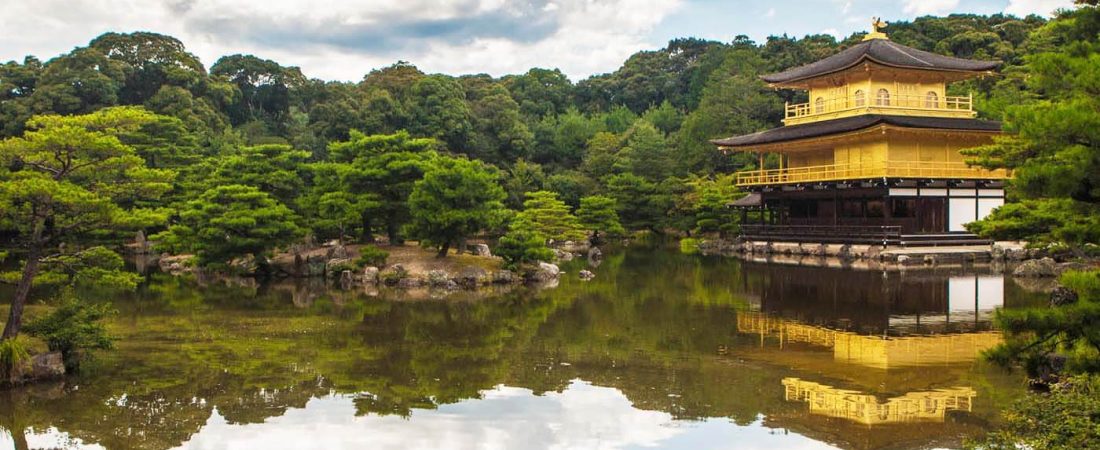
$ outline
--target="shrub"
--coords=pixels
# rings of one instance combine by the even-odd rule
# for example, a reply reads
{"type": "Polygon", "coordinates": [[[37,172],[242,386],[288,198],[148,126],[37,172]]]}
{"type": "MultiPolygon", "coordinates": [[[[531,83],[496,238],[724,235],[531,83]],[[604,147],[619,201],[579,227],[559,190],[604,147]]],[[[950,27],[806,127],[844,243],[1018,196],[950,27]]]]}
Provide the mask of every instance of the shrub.
{"type": "Polygon", "coordinates": [[[11,379],[12,370],[21,362],[31,357],[24,341],[19,338],[13,338],[0,341],[0,382],[11,379]]]}
{"type": "Polygon", "coordinates": [[[546,245],[546,239],[542,234],[528,230],[514,229],[501,237],[495,253],[504,259],[504,267],[511,270],[516,270],[522,265],[534,263],[538,261],[547,261],[553,258],[553,253],[546,245]]]}
{"type": "Polygon", "coordinates": [[[1100,390],[1100,375],[1082,375],[1073,377],[1052,386],[1050,392],[1031,392],[1019,400],[1004,414],[1005,422],[1002,428],[989,434],[982,442],[968,443],[968,447],[979,449],[1083,449],[1100,441],[1100,390]]]}
{"type": "Polygon", "coordinates": [[[355,264],[359,268],[363,268],[369,266],[373,266],[381,268],[385,265],[389,255],[386,251],[374,246],[365,246],[359,249],[359,253],[360,255],[355,264]]]}
{"type": "Polygon", "coordinates": [[[694,238],[682,238],[680,241],[680,249],[681,253],[688,254],[697,254],[701,251],[699,249],[700,239],[694,238]]]}
{"type": "Polygon", "coordinates": [[[112,313],[108,304],[93,304],[79,301],[67,294],[61,306],[46,316],[28,323],[24,329],[28,334],[43,339],[51,351],[61,351],[67,370],[76,371],[79,367],[81,350],[100,349],[109,349],[114,346],[101,319],[112,313]]]}

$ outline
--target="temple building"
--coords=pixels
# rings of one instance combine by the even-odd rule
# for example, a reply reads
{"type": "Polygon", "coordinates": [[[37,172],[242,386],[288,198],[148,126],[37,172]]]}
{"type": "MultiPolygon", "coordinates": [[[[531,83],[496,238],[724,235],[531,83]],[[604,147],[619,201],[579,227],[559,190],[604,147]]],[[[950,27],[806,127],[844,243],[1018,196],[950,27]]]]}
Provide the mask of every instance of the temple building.
{"type": "Polygon", "coordinates": [[[875,243],[902,245],[964,244],[982,242],[964,229],[965,224],[985,217],[1004,202],[1004,181],[1011,175],[1003,170],[987,170],[967,165],[960,150],[990,143],[1002,130],[999,122],[976,119],[972,96],[947,95],[949,83],[991,75],[1001,62],[967,60],[925,52],[892,42],[879,28],[885,25],[876,20],[873,31],[860,43],[820,61],[761,77],[774,88],[808,91],[808,103],[786,105],[784,127],[712,141],[722,152],[751,152],[759,155],[759,169],[737,173],[737,185],[751,193],[731,206],[743,209],[742,237],[750,240],[837,243],[875,243]],[[765,169],[765,162],[778,160],[778,168],[765,169]]]}

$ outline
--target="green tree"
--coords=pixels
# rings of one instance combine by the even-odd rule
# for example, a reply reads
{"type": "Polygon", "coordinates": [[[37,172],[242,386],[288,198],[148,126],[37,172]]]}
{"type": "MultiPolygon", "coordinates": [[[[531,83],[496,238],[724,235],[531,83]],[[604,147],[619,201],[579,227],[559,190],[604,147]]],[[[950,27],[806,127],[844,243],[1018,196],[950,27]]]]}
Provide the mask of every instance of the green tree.
{"type": "Polygon", "coordinates": [[[264,258],[272,249],[292,243],[302,235],[302,231],[295,222],[299,219],[294,212],[268,194],[252,186],[238,185],[225,185],[209,189],[196,199],[188,202],[180,213],[179,221],[153,238],[162,241],[164,246],[175,251],[193,252],[202,266],[221,267],[234,258],[252,255],[263,265],[264,258]]]}
{"type": "Polygon", "coordinates": [[[613,166],[618,172],[631,173],[642,177],[653,183],[658,183],[673,174],[677,164],[673,157],[673,149],[667,143],[663,135],[654,126],[643,120],[638,120],[625,134],[625,147],[617,153],[615,162],[613,166]]]}
{"type": "Polygon", "coordinates": [[[380,204],[374,195],[363,195],[357,196],[349,192],[326,192],[320,196],[317,202],[317,221],[313,224],[315,230],[333,230],[337,232],[337,239],[343,242],[351,227],[361,224],[364,215],[373,210],[377,209],[380,204]]]}
{"type": "Polygon", "coordinates": [[[440,257],[445,257],[452,245],[461,244],[466,237],[483,230],[499,226],[505,221],[508,212],[503,203],[507,195],[498,182],[499,171],[480,162],[459,158],[442,158],[436,162],[414,186],[408,200],[412,218],[410,226],[412,235],[421,240],[422,244],[436,246],[440,257]]]}
{"type": "Polygon", "coordinates": [[[641,177],[630,173],[613,175],[607,182],[607,188],[610,195],[616,201],[619,215],[625,228],[632,230],[648,229],[659,232],[664,224],[664,219],[667,209],[667,200],[656,184],[652,183],[641,177]]]}
{"type": "Polygon", "coordinates": [[[295,205],[297,198],[305,188],[304,175],[306,167],[304,164],[310,156],[309,152],[295,149],[289,145],[279,144],[267,144],[263,145],[242,147],[220,158],[218,166],[213,175],[213,185],[241,184],[255,187],[271,195],[285,205],[295,205]]]}
{"type": "Polygon", "coordinates": [[[313,165],[315,175],[314,184],[316,192],[326,192],[337,191],[350,193],[360,198],[357,202],[378,201],[377,207],[365,210],[362,219],[362,226],[365,237],[369,237],[372,219],[380,219],[391,244],[402,243],[401,228],[411,220],[408,201],[414,185],[439,156],[435,150],[440,144],[432,138],[413,138],[405,131],[389,135],[366,135],[353,129],[347,142],[333,142],[329,146],[329,162],[313,165]]]}
{"type": "Polygon", "coordinates": [[[1003,238],[1028,228],[1038,222],[1049,222],[1053,228],[1048,232],[1039,232],[1025,238],[1037,240],[1057,239],[1069,245],[1081,255],[1083,245],[1100,243],[1095,217],[1100,213],[1100,80],[1100,11],[1092,7],[1084,7],[1065,15],[1045,26],[1038,34],[1052,34],[1060,45],[1049,51],[1028,57],[1026,81],[1028,89],[1038,94],[1039,100],[1008,107],[1005,114],[1005,128],[1009,133],[991,145],[965,151],[977,165],[992,168],[1008,168],[1013,170],[1012,193],[1028,201],[1026,207],[1008,205],[995,211],[983,222],[971,225],[975,232],[994,238],[1003,238]]]}
{"type": "Polygon", "coordinates": [[[1083,375],[1070,378],[1064,382],[1052,386],[1050,392],[1030,392],[1016,402],[1003,415],[1006,423],[1000,428],[982,439],[967,446],[977,449],[1002,450],[1014,450],[1024,448],[1038,450],[1067,450],[1089,448],[1100,440],[1100,418],[1096,413],[1100,408],[1100,375],[1083,375]]]}
{"type": "Polygon", "coordinates": [[[546,191],[527,192],[523,206],[523,210],[516,215],[513,225],[514,228],[533,231],[549,239],[559,241],[578,240],[584,237],[577,219],[571,212],[568,206],[558,198],[557,193],[546,191]]]}
{"type": "Polygon", "coordinates": [[[526,265],[534,264],[540,261],[550,261],[553,257],[553,252],[546,244],[548,238],[532,230],[513,227],[510,231],[501,237],[494,252],[504,260],[506,269],[517,270],[526,265]]]}
{"type": "Polygon", "coordinates": [[[604,196],[589,196],[580,199],[580,206],[577,210],[577,218],[581,227],[592,232],[592,240],[598,242],[601,232],[611,235],[622,235],[625,231],[618,216],[616,201],[612,198],[604,196]]]}
{"type": "Polygon", "coordinates": [[[150,226],[164,220],[164,216],[132,206],[143,201],[157,198],[169,190],[173,172],[163,170],[148,169],[133,148],[122,143],[117,135],[126,132],[132,132],[156,119],[153,115],[139,108],[111,108],[80,116],[36,116],[27,123],[28,131],[21,137],[0,141],[0,166],[14,169],[0,175],[0,228],[14,231],[17,243],[27,251],[14,293],[8,320],[3,333],[4,340],[15,337],[21,328],[23,308],[44,259],[77,247],[58,248],[65,243],[85,245],[96,240],[114,238],[117,232],[150,226]]]}
{"type": "Polygon", "coordinates": [[[448,149],[459,152],[469,151],[469,139],[473,130],[472,113],[465,97],[465,93],[461,85],[452,78],[444,75],[430,75],[419,79],[411,86],[409,111],[411,116],[409,131],[418,136],[437,138],[447,144],[448,149]]]}

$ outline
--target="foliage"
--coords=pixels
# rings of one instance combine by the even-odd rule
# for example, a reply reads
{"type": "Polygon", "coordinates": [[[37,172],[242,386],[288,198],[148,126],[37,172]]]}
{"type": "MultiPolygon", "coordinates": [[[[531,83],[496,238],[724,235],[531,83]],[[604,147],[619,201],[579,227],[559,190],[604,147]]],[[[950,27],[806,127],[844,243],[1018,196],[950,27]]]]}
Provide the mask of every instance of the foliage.
{"type": "Polygon", "coordinates": [[[369,266],[380,267],[378,268],[384,267],[389,256],[388,252],[375,246],[364,246],[359,249],[359,257],[356,261],[357,267],[362,268],[369,266]]]}
{"type": "Polygon", "coordinates": [[[445,257],[451,246],[480,231],[500,226],[506,218],[507,212],[503,203],[506,197],[504,190],[498,183],[499,175],[497,170],[480,162],[459,158],[444,158],[436,162],[414,186],[408,200],[412,218],[410,228],[412,235],[420,239],[423,244],[435,246],[439,249],[439,257],[445,257]]]}
{"type": "MultiPolygon", "coordinates": [[[[1100,43],[1097,38],[1100,27],[1100,10],[1094,7],[1085,7],[1063,15],[1036,32],[1036,37],[1045,40],[1043,51],[1027,57],[1023,72],[1023,83],[1030,95],[1020,103],[1005,108],[1005,130],[1011,132],[991,145],[965,151],[977,165],[992,168],[1009,168],[1013,170],[1013,193],[1031,202],[1005,206],[971,228],[976,232],[991,237],[1008,236],[1045,241],[1060,241],[1079,249],[1086,244],[1100,244],[1100,233],[1096,216],[1100,203],[1100,82],[1100,43]]],[[[1020,100],[1020,96],[1003,88],[994,94],[1009,95],[1011,100],[1020,100]]]]}
{"type": "Polygon", "coordinates": [[[1100,408],[1100,374],[1074,376],[1052,386],[1050,392],[1030,392],[1004,413],[1005,423],[1001,428],[969,446],[976,449],[996,449],[1013,450],[1023,448],[1039,450],[1063,450],[1090,448],[1093,443],[1100,442],[1100,416],[1096,415],[1100,408]]]}
{"type": "Polygon", "coordinates": [[[18,364],[29,359],[30,355],[26,342],[20,337],[10,339],[0,340],[0,384],[11,378],[12,371],[18,364]]]}
{"type": "Polygon", "coordinates": [[[47,315],[28,323],[25,328],[26,333],[46,341],[49,350],[61,352],[67,369],[74,371],[78,369],[81,357],[86,355],[85,350],[102,349],[112,349],[113,342],[102,320],[114,312],[107,303],[91,303],[78,300],[70,291],[64,295],[62,304],[47,315]]]}
{"type": "Polygon", "coordinates": [[[685,237],[680,240],[679,243],[681,253],[686,254],[697,254],[700,252],[699,245],[702,240],[695,238],[685,237]]]}
{"type": "Polygon", "coordinates": [[[1078,300],[1070,304],[1018,310],[998,310],[995,319],[1006,335],[1005,342],[987,353],[988,358],[1002,365],[1022,364],[1031,376],[1039,376],[1049,364],[1051,354],[1066,357],[1065,366],[1071,372],[1100,372],[1100,330],[1095,325],[1100,319],[1100,271],[1082,272],[1069,271],[1063,274],[1060,279],[1061,283],[1078,294],[1078,300]]]}
{"type": "Polygon", "coordinates": [[[194,252],[200,264],[208,266],[221,266],[236,257],[250,254],[259,259],[278,246],[289,244],[301,236],[302,231],[295,222],[299,219],[291,210],[255,187],[239,185],[226,185],[210,189],[194,200],[188,202],[180,213],[179,223],[173,225],[165,232],[153,237],[157,240],[162,240],[165,247],[177,251],[194,252]]]}
{"type": "Polygon", "coordinates": [[[523,210],[516,214],[512,227],[516,229],[529,230],[556,241],[578,240],[584,238],[578,219],[572,213],[567,205],[558,198],[557,194],[547,191],[527,192],[523,210]]]}
{"type": "Polygon", "coordinates": [[[579,224],[583,229],[592,231],[594,239],[598,237],[601,232],[614,236],[621,235],[626,232],[620,222],[617,210],[617,205],[614,199],[606,196],[589,196],[581,198],[580,205],[576,213],[579,224]]]}
{"type": "Polygon", "coordinates": [[[553,257],[553,253],[546,245],[546,237],[532,230],[520,228],[514,228],[501,237],[494,253],[504,259],[506,269],[517,270],[523,266],[532,264],[542,261],[550,261],[553,257]]]}
{"type": "Polygon", "coordinates": [[[108,108],[87,115],[71,116],[36,116],[27,122],[27,131],[21,136],[0,141],[0,166],[15,169],[0,174],[0,228],[12,232],[17,243],[28,251],[12,302],[12,308],[3,337],[10,338],[18,334],[21,323],[22,310],[45,253],[63,243],[86,244],[90,242],[115,240],[121,230],[134,230],[161,223],[165,218],[161,212],[142,208],[138,205],[154,201],[169,190],[173,172],[145,167],[143,159],[119,138],[120,134],[135,133],[157,117],[139,108],[108,108]]]}

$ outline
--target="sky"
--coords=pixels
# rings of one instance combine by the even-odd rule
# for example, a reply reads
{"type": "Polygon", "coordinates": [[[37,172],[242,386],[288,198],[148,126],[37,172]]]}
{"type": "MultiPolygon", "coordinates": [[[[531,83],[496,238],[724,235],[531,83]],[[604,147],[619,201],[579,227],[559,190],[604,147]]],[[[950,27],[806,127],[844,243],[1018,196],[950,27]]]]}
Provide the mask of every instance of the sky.
{"type": "Polygon", "coordinates": [[[177,37],[209,67],[221,56],[239,53],[250,54],[300,68],[308,77],[328,80],[359,81],[369,71],[401,60],[411,62],[426,72],[454,74],[487,73],[494,76],[525,72],[532,67],[559,68],[574,81],[617,69],[627,57],[640,50],[663,48],[670,38],[695,37],[727,42],[742,34],[761,42],[771,35],[801,36],[826,32],[840,37],[868,29],[872,15],[890,20],[909,20],[924,15],[944,15],[958,12],[988,14],[1046,15],[1072,4],[1072,0],[771,0],[766,2],[729,0],[124,0],[3,0],[0,6],[0,61],[19,60],[30,54],[46,60],[83,45],[104,32],[152,31],[177,37]]]}

